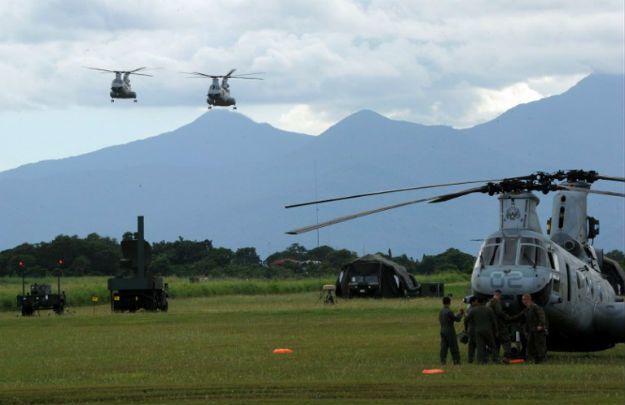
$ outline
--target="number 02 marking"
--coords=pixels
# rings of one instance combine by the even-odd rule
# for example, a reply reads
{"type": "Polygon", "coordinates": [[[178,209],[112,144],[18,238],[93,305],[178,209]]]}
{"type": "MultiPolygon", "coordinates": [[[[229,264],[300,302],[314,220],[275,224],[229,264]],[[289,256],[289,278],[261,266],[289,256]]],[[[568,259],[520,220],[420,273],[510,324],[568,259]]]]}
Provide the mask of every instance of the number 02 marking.
{"type": "Polygon", "coordinates": [[[495,289],[499,289],[505,287],[513,288],[522,288],[522,272],[518,271],[513,271],[505,275],[504,272],[499,271],[491,272],[490,282],[491,288],[495,289]]]}

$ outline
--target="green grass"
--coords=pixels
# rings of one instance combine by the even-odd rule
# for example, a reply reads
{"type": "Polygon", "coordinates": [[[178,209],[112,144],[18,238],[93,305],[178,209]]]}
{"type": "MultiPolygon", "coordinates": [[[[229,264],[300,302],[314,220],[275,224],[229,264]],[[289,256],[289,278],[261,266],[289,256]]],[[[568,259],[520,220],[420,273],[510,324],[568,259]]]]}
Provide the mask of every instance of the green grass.
{"type": "MultiPolygon", "coordinates": [[[[193,284],[187,278],[173,277],[166,277],[165,281],[169,284],[169,294],[171,298],[182,298],[205,297],[228,295],[251,295],[284,294],[318,291],[323,284],[335,284],[335,278],[313,279],[279,280],[253,279],[249,280],[229,279],[212,279],[193,284]]],[[[72,307],[92,305],[91,296],[98,296],[100,302],[105,303],[110,301],[110,296],[107,287],[107,277],[67,277],[62,279],[61,289],[66,292],[68,306],[72,307]]],[[[445,293],[458,297],[466,295],[468,288],[468,279],[466,275],[452,274],[421,276],[416,279],[420,282],[445,282],[445,293]]],[[[16,311],[16,296],[22,292],[22,278],[0,278],[0,311],[16,311]]],[[[57,278],[32,278],[26,279],[26,289],[34,282],[51,284],[54,293],[57,289],[57,278]]]]}
{"type": "Polygon", "coordinates": [[[623,385],[625,356],[623,343],[610,351],[587,354],[550,354],[549,362],[542,365],[470,365],[448,366],[445,375],[421,375],[422,369],[437,367],[439,299],[341,300],[334,307],[319,303],[317,292],[295,294],[231,295],[172,300],[169,313],[110,314],[107,306],[74,308],[68,315],[24,318],[10,312],[0,313],[1,342],[0,347],[0,404],[50,403],[205,403],[212,402],[251,403],[309,403],[323,401],[330,403],[417,403],[426,400],[436,403],[580,403],[623,404],[625,400],[623,385]],[[277,347],[288,347],[294,350],[293,355],[275,355],[270,352],[277,347]]]}

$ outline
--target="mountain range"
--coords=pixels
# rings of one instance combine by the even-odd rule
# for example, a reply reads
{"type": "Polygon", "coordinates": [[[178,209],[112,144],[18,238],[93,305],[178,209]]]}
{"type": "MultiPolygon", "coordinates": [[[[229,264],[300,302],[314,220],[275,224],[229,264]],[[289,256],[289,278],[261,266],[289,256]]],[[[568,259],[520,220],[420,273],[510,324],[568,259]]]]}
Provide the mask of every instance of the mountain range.
{"type": "MultiPolygon", "coordinates": [[[[3,196],[0,202],[0,248],[53,239],[57,234],[84,235],[92,232],[117,238],[135,227],[136,215],[145,215],[147,240],[212,239],[215,245],[233,248],[253,246],[264,256],[296,242],[313,248],[318,242],[363,253],[390,250],[416,257],[456,247],[474,254],[480,244],[471,240],[483,238],[497,229],[498,205],[496,198],[478,194],[440,204],[420,204],[390,211],[298,236],[287,236],[284,231],[349,213],[416,198],[456,191],[460,188],[435,189],[286,210],[285,204],[368,191],[468,180],[494,179],[545,171],[579,168],[621,177],[625,173],[624,76],[592,74],[565,93],[515,107],[491,121],[468,129],[423,125],[389,119],[368,109],[352,114],[318,136],[287,132],[252,120],[239,113],[222,110],[207,112],[189,124],[164,134],[70,158],[38,162],[0,173],[0,186],[3,196]]],[[[601,233],[595,242],[608,250],[624,248],[624,204],[621,198],[589,196],[589,213],[601,220],[601,233]]],[[[539,213],[544,224],[551,212],[551,197],[542,195],[539,213]]],[[[622,191],[623,185],[597,182],[595,188],[622,191]]]]}

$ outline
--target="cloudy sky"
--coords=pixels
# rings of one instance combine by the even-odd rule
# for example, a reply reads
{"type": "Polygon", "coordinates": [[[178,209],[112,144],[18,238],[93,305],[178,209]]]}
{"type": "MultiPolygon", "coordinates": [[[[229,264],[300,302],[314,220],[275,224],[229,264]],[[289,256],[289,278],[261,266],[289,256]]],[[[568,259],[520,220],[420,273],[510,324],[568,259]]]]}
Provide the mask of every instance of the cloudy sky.
{"type": "Polygon", "coordinates": [[[193,71],[220,75],[235,67],[240,72],[265,72],[263,81],[232,81],[232,88],[241,113],[284,129],[316,135],[349,114],[368,107],[389,117],[421,123],[467,127],[486,121],[517,104],[563,92],[591,72],[624,74],[624,1],[581,1],[571,0],[504,2],[494,0],[454,1],[418,1],[294,0],[290,1],[206,0],[165,1],[149,0],[0,0],[0,171],[38,160],[68,156],[161,133],[181,126],[204,112],[208,80],[190,80],[178,72],[193,71]],[[111,76],[85,69],[85,65],[117,70],[148,66],[155,78],[135,77],[133,83],[140,103],[119,101],[111,105],[108,95],[111,76]]]}

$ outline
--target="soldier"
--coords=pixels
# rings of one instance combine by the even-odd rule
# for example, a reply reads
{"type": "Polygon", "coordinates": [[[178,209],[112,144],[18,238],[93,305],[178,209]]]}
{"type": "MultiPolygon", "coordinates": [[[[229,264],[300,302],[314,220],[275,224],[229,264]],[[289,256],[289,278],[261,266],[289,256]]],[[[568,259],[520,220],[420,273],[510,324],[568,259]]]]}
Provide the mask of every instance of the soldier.
{"type": "Polygon", "coordinates": [[[511,346],[509,332],[506,323],[509,322],[510,318],[503,310],[501,302],[501,297],[502,293],[500,289],[496,290],[492,299],[488,302],[487,306],[494,311],[497,322],[498,333],[495,337],[494,346],[492,349],[492,359],[495,363],[499,362],[499,354],[500,346],[503,346],[504,363],[510,358],[511,346]]]}
{"type": "Polygon", "coordinates": [[[484,305],[484,299],[478,298],[476,303],[471,312],[467,317],[469,328],[475,335],[475,339],[477,355],[477,361],[482,364],[486,364],[488,361],[488,352],[494,348],[494,336],[497,335],[497,323],[494,312],[489,308],[484,305]]]}
{"type": "Polygon", "coordinates": [[[547,323],[545,312],[541,307],[534,303],[530,294],[523,294],[522,301],[526,308],[520,313],[512,317],[515,319],[523,316],[525,319],[524,329],[527,341],[527,358],[537,364],[546,360],[546,356],[547,350],[546,345],[547,323]]]}
{"type": "Polygon", "coordinates": [[[461,307],[457,314],[455,314],[450,310],[451,301],[450,297],[444,297],[442,301],[443,303],[443,307],[439,313],[440,331],[441,342],[440,343],[440,358],[441,364],[445,364],[448,350],[451,352],[452,359],[454,364],[460,364],[460,357],[456,333],[455,331],[454,322],[458,322],[463,318],[464,311],[461,307]]]}
{"type": "Polygon", "coordinates": [[[464,321],[464,330],[468,337],[468,343],[467,347],[468,353],[468,363],[473,363],[475,355],[476,347],[476,339],[474,331],[470,326],[468,322],[468,317],[471,311],[476,304],[477,297],[471,296],[469,300],[469,307],[466,312],[466,315],[464,321]]]}

